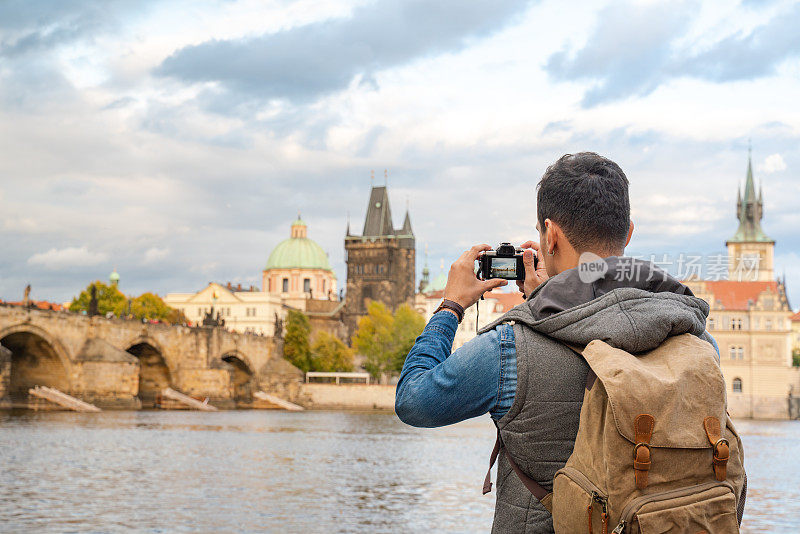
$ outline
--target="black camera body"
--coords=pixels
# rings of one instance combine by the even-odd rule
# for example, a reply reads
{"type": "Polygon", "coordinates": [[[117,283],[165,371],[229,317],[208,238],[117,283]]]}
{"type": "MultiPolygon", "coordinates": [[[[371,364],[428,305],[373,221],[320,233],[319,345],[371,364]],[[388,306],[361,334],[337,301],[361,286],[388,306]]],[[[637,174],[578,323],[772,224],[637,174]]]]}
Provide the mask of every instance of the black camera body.
{"type": "MultiPolygon", "coordinates": [[[[479,258],[479,268],[477,273],[477,277],[482,280],[492,279],[521,280],[525,280],[525,271],[523,261],[523,252],[509,243],[501,243],[496,250],[491,250],[483,252],[479,258]]],[[[534,265],[536,265],[537,258],[534,254],[534,265]]]]}

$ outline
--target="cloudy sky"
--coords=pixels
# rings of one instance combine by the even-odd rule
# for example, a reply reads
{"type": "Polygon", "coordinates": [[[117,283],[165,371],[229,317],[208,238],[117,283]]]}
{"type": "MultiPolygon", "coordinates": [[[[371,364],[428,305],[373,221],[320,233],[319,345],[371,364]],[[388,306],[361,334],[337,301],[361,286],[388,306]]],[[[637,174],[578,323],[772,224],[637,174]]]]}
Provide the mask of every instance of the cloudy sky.
{"type": "Polygon", "coordinates": [[[776,264],[787,276],[793,307],[800,305],[800,102],[800,4],[765,0],[584,2],[493,0],[262,1],[81,2],[9,0],[0,5],[0,299],[20,299],[25,284],[32,283],[34,298],[64,301],[93,279],[103,279],[116,266],[126,293],[198,290],[212,280],[258,284],[270,250],[289,234],[290,222],[300,210],[312,236],[327,252],[343,286],[343,239],[348,213],[355,231],[362,227],[373,168],[379,185],[387,168],[393,213],[398,227],[409,204],[421,271],[425,243],[433,272],[475,242],[522,241],[535,236],[535,185],[547,165],[564,153],[591,149],[615,159],[629,176],[636,232],[628,253],[646,255],[717,254],[736,229],[735,192],[746,173],[748,139],[752,139],[753,165],[765,199],[765,231],[777,241],[776,264]]]}

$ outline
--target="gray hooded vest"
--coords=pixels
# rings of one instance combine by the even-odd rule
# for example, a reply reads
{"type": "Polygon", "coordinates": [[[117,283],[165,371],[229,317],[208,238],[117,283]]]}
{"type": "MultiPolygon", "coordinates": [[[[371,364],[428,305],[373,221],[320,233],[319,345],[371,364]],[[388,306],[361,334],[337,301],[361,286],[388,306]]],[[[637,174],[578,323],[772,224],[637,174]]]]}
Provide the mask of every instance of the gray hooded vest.
{"type": "MultiPolygon", "coordinates": [[[[534,291],[526,302],[516,307],[480,332],[491,330],[501,323],[513,323],[517,362],[517,387],[513,405],[497,424],[504,445],[521,470],[549,491],[556,471],[563,467],[574,448],[588,367],[584,361],[562,343],[584,345],[596,338],[632,353],[654,349],[670,336],[691,333],[710,342],[704,327],[709,309],[707,302],[693,296],[688,288],[649,262],[620,257],[605,258],[610,267],[603,277],[591,283],[581,282],[576,269],[567,270],[548,280],[534,291]],[[619,280],[619,272],[632,273],[638,271],[637,276],[619,280]],[[632,264],[635,270],[617,268],[624,262],[632,264]]],[[[493,529],[497,533],[531,533],[554,532],[550,515],[513,472],[505,454],[500,454],[498,463],[496,508],[493,529]]]]}

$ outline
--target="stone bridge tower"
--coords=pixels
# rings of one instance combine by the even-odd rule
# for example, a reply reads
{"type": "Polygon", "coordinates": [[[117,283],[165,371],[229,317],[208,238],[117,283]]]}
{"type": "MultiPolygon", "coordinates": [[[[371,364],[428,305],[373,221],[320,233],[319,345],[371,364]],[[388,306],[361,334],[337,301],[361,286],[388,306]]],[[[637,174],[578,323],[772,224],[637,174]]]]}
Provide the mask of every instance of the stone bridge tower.
{"type": "Polygon", "coordinates": [[[387,186],[372,186],[362,235],[352,235],[348,224],[345,240],[345,258],[347,270],[345,321],[349,336],[353,335],[359,318],[366,314],[368,302],[372,300],[383,302],[392,312],[402,303],[412,303],[415,291],[415,238],[407,209],[402,228],[394,229],[387,186]]]}

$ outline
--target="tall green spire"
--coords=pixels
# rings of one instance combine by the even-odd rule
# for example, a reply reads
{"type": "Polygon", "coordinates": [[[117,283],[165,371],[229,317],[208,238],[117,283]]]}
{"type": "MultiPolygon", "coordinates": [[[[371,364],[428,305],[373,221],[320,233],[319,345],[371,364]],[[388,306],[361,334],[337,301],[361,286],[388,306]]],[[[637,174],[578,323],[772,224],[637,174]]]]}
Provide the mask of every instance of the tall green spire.
{"type": "Polygon", "coordinates": [[[736,232],[729,242],[771,242],[774,241],[766,235],[761,227],[760,222],[763,216],[763,200],[761,192],[756,195],[752,166],[751,148],[748,148],[748,164],[745,184],[743,193],[737,189],[737,217],[739,220],[739,226],[736,232]]]}

